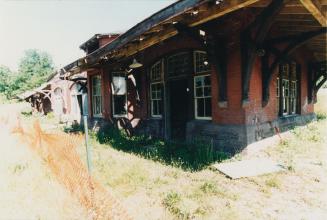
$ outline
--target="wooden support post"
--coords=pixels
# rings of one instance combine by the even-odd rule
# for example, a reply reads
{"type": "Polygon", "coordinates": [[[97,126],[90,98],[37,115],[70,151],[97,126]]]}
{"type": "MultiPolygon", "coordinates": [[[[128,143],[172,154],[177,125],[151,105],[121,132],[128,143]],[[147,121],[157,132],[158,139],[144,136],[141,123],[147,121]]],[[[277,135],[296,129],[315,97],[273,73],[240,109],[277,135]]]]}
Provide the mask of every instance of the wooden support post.
{"type": "Polygon", "coordinates": [[[263,48],[263,43],[267,34],[269,31],[276,17],[284,5],[284,0],[273,0],[262,12],[254,21],[254,22],[247,27],[241,34],[240,39],[241,37],[241,48],[242,70],[242,105],[245,106],[249,101],[249,92],[250,80],[254,63],[257,55],[257,50],[263,48]]]}
{"type": "Polygon", "coordinates": [[[207,50],[209,62],[212,64],[215,69],[217,79],[218,89],[218,106],[222,108],[226,108],[228,106],[227,89],[227,64],[228,60],[227,55],[226,40],[221,38],[220,39],[216,38],[218,39],[212,39],[207,42],[206,50],[207,50]]]}
{"type": "Polygon", "coordinates": [[[313,90],[314,74],[313,65],[312,63],[308,63],[307,81],[308,89],[308,102],[309,104],[313,102],[313,90]]]}

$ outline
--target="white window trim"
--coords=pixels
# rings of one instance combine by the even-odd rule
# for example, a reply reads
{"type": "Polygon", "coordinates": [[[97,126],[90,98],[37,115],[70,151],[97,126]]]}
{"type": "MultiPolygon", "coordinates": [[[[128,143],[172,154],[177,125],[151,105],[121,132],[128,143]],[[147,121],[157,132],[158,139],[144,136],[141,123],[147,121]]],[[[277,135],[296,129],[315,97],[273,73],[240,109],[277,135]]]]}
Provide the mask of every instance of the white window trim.
{"type": "Polygon", "coordinates": [[[280,79],[278,76],[276,80],[277,81],[276,84],[276,88],[277,92],[276,97],[278,97],[279,99],[280,95],[280,79]]]}
{"type": "MultiPolygon", "coordinates": [[[[197,103],[196,98],[197,100],[196,93],[196,88],[195,81],[196,81],[195,79],[199,77],[203,77],[207,76],[211,77],[211,75],[209,74],[205,74],[207,75],[202,75],[194,76],[193,83],[194,81],[194,96],[195,110],[194,108],[195,119],[202,120],[212,120],[212,116],[210,117],[201,117],[197,116],[197,103]]],[[[208,97],[212,98],[212,94],[211,96],[201,97],[202,98],[208,98],[208,97]]],[[[209,86],[212,88],[212,85],[209,86]]],[[[212,109],[212,106],[211,107],[212,109]]]]}
{"type": "Polygon", "coordinates": [[[164,69],[164,64],[163,59],[162,59],[158,61],[151,66],[150,71],[150,77],[151,81],[158,82],[158,81],[162,81],[163,77],[164,69]],[[157,65],[159,62],[161,65],[161,69],[160,78],[158,79],[153,79],[152,76],[152,71],[153,67],[157,65]]]}
{"type": "Polygon", "coordinates": [[[154,82],[150,84],[150,94],[151,110],[151,117],[154,118],[160,119],[162,118],[162,114],[158,115],[153,114],[153,102],[151,101],[156,100],[161,100],[162,103],[163,101],[162,97],[161,99],[153,99],[152,96],[152,85],[157,84],[162,84],[162,87],[163,85],[164,87],[163,82],[154,82]]]}
{"type": "Polygon", "coordinates": [[[283,88],[283,81],[287,82],[288,84],[288,96],[285,96],[285,88],[283,91],[283,116],[285,116],[289,115],[290,109],[290,99],[289,101],[290,97],[290,80],[288,79],[282,79],[282,84],[281,84],[283,88]],[[288,104],[286,110],[288,111],[284,112],[285,105],[284,100],[285,99],[287,103],[288,104]]]}
{"type": "Polygon", "coordinates": [[[102,114],[103,108],[102,91],[102,76],[99,74],[97,74],[92,76],[92,111],[93,117],[98,118],[102,118],[103,116],[103,112],[102,114]],[[94,95],[94,90],[93,86],[94,86],[93,80],[97,77],[101,78],[100,79],[100,95],[94,95]],[[96,96],[100,97],[100,100],[101,104],[100,109],[101,109],[99,114],[95,114],[94,97],[96,96]]]}
{"type": "MultiPolygon", "coordinates": [[[[113,86],[111,81],[111,92],[112,90],[111,94],[112,100],[111,99],[112,107],[112,113],[114,118],[128,118],[128,103],[127,94],[128,96],[127,87],[127,82],[125,78],[126,83],[126,87],[125,100],[126,114],[115,114],[115,105],[114,98],[115,94],[112,92],[114,91],[113,86]]],[[[113,72],[112,75],[112,79],[115,74],[117,75],[121,75],[119,74],[123,75],[126,73],[122,72],[113,72]]]]}
{"type": "MultiPolygon", "coordinates": [[[[199,50],[195,50],[193,53],[193,61],[194,73],[196,74],[200,74],[207,73],[211,71],[210,69],[206,71],[197,72],[196,69],[196,53],[206,54],[208,57],[207,52],[199,50]]],[[[209,62],[208,65],[210,65],[209,62]]]]}
{"type": "MultiPolygon", "coordinates": [[[[296,114],[297,108],[297,92],[298,94],[297,88],[298,90],[297,85],[297,80],[291,80],[290,83],[291,86],[289,87],[291,88],[293,83],[294,87],[294,90],[290,96],[291,99],[293,99],[293,103],[291,104],[294,104],[290,107],[291,109],[291,113],[292,115],[296,114]],[[293,93],[294,92],[294,95],[293,93]]],[[[293,90],[292,88],[291,90],[293,90]]]]}

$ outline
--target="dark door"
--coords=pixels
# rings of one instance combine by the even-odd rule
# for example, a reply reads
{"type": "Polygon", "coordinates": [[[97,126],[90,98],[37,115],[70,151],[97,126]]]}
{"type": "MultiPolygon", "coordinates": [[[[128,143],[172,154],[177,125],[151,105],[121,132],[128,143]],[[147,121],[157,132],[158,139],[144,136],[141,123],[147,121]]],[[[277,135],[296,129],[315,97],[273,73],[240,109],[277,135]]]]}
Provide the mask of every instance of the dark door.
{"type": "Polygon", "coordinates": [[[171,81],[170,86],[170,102],[171,134],[171,138],[174,139],[185,139],[186,128],[186,124],[188,116],[188,108],[189,110],[188,102],[187,81],[186,79],[182,80],[179,80],[171,81]]]}

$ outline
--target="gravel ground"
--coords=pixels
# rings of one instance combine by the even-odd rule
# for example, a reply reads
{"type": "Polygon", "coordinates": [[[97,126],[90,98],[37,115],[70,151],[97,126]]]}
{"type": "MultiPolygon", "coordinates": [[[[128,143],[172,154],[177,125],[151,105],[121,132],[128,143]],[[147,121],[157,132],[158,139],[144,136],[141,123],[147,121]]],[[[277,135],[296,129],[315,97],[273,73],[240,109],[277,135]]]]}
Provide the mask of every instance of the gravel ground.
{"type": "Polygon", "coordinates": [[[79,204],[77,200],[73,198],[65,188],[57,182],[45,164],[25,143],[21,143],[16,135],[11,132],[11,128],[16,124],[17,114],[22,108],[27,107],[23,104],[13,105],[0,105],[0,155],[2,155],[0,166],[0,219],[53,219],[87,219],[85,211],[79,204]]]}

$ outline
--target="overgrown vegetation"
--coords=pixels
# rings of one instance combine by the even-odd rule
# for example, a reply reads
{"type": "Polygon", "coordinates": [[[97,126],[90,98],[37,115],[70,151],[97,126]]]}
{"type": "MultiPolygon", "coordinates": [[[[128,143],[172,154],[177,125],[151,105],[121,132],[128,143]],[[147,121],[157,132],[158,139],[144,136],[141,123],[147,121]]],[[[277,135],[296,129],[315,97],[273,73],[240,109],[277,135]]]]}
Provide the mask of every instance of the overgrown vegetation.
{"type": "Polygon", "coordinates": [[[214,150],[212,145],[206,141],[198,139],[191,142],[171,141],[163,141],[142,135],[130,137],[122,130],[120,130],[111,126],[108,126],[94,135],[101,144],[105,144],[119,150],[136,154],[145,158],[182,168],[188,170],[199,170],[214,162],[226,159],[229,155],[226,153],[214,150]]]}
{"type": "Polygon", "coordinates": [[[4,66],[0,66],[0,93],[3,93],[7,99],[11,99],[24,92],[25,91],[36,88],[46,81],[47,79],[54,70],[53,62],[51,57],[48,53],[40,51],[33,49],[25,51],[24,57],[20,60],[18,71],[16,72],[11,71],[8,67],[4,66]]]}

